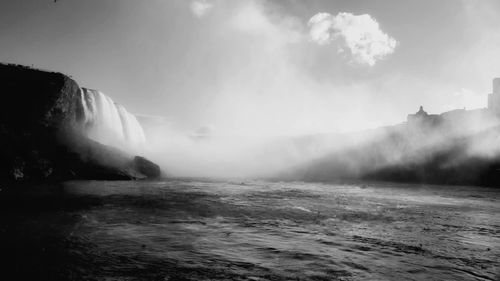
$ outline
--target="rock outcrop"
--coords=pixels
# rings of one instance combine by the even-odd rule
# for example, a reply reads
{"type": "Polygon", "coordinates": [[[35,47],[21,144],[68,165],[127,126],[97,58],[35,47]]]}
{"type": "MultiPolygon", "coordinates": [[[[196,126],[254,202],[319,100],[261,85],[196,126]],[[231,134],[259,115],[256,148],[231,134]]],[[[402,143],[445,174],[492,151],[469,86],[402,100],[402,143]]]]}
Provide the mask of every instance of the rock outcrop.
{"type": "Polygon", "coordinates": [[[133,170],[138,172],[142,175],[146,176],[148,178],[156,178],[161,176],[161,171],[159,166],[145,158],[140,156],[135,156],[132,162],[133,166],[132,165],[133,170]]]}
{"type": "Polygon", "coordinates": [[[81,103],[81,90],[76,81],[63,74],[32,69],[23,66],[13,65],[0,65],[0,77],[2,96],[2,108],[0,112],[0,180],[17,181],[59,180],[78,179],[101,179],[118,180],[151,178],[160,176],[159,167],[142,157],[138,160],[132,155],[113,147],[105,145],[88,138],[85,133],[83,126],[84,110],[81,103]]]}

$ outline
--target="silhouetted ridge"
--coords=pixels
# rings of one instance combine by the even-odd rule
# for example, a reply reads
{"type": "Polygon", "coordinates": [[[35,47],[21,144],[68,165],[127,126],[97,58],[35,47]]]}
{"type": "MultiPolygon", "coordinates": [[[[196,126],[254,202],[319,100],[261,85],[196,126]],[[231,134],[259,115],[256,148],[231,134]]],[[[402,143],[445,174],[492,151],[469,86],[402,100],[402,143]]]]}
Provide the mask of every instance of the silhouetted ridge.
{"type": "Polygon", "coordinates": [[[416,114],[409,114],[406,123],[377,129],[363,142],[337,150],[283,173],[282,177],[299,180],[318,181],[325,181],[337,179],[360,179],[407,182],[464,185],[477,185],[500,186],[500,107],[500,79],[496,78],[493,82],[493,91],[488,97],[488,107],[474,110],[457,109],[440,114],[428,114],[421,105],[416,114]]]}

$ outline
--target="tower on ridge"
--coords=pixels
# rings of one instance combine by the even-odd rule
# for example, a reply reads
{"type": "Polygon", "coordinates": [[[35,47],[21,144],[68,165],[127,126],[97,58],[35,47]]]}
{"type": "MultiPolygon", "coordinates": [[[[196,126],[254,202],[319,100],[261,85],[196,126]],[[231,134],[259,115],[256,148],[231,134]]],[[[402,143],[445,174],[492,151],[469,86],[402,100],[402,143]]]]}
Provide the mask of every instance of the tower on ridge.
{"type": "Polygon", "coordinates": [[[500,78],[494,78],[492,82],[492,93],[488,95],[488,109],[493,111],[496,114],[500,114],[500,78]]]}

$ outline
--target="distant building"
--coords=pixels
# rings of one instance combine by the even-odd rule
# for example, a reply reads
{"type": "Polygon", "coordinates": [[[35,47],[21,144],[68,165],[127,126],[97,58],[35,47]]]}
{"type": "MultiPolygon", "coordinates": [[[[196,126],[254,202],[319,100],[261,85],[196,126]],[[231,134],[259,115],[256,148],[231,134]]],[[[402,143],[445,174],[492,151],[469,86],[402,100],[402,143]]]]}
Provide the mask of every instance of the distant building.
{"type": "Polygon", "coordinates": [[[492,89],[493,89],[492,93],[488,95],[488,109],[494,112],[495,114],[500,115],[500,78],[497,78],[493,79],[493,85],[492,89]]]}
{"type": "Polygon", "coordinates": [[[441,116],[446,120],[458,120],[464,118],[470,111],[470,110],[468,111],[464,109],[456,109],[441,113],[441,116]]]}
{"type": "Polygon", "coordinates": [[[428,123],[434,123],[439,120],[438,119],[439,115],[432,114],[428,114],[423,108],[424,107],[420,106],[419,111],[414,114],[408,114],[407,118],[407,122],[410,124],[421,123],[423,122],[428,123]]]}
{"type": "Polygon", "coordinates": [[[500,125],[500,78],[495,78],[493,81],[493,89],[492,93],[488,95],[488,107],[473,110],[457,109],[438,114],[429,114],[420,106],[419,111],[414,114],[409,114],[407,117],[407,123],[410,128],[415,128],[419,129],[426,128],[439,128],[442,132],[451,133],[468,133],[477,132],[500,125]]]}

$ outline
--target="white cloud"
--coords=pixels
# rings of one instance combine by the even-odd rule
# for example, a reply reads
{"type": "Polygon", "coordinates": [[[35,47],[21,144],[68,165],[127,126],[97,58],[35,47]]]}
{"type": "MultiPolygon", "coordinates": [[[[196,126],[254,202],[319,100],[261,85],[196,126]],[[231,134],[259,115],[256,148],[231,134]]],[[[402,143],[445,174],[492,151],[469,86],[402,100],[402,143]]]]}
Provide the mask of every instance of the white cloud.
{"type": "Polygon", "coordinates": [[[321,45],[327,45],[338,41],[338,49],[339,53],[350,51],[353,61],[357,63],[373,66],[377,61],[394,52],[398,42],[393,38],[381,30],[377,21],[368,14],[358,15],[354,15],[350,13],[341,12],[335,16],[328,13],[319,13],[310,18],[308,24],[310,29],[309,34],[311,41],[321,45]]]}
{"type": "Polygon", "coordinates": [[[308,24],[310,27],[310,36],[311,40],[321,45],[326,45],[333,41],[335,36],[331,31],[333,24],[334,19],[331,14],[327,13],[319,13],[310,18],[308,24]]]}
{"type": "Polygon", "coordinates": [[[200,18],[206,15],[213,7],[213,3],[211,3],[205,0],[194,0],[196,1],[192,1],[190,7],[194,15],[195,15],[200,18]]]}

